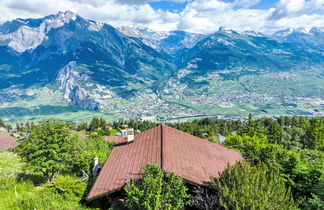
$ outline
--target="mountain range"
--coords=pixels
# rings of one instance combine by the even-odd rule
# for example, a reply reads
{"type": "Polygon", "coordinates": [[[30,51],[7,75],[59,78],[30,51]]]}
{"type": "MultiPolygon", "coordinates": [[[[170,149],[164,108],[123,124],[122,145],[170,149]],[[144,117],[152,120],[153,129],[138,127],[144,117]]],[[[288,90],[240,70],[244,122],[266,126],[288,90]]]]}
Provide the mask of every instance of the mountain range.
{"type": "Polygon", "coordinates": [[[220,108],[227,108],[241,114],[242,104],[254,107],[245,111],[257,110],[263,113],[269,113],[265,107],[270,104],[298,104],[303,112],[321,114],[323,109],[324,73],[324,28],[314,27],[309,30],[300,28],[282,30],[270,35],[252,31],[239,32],[223,27],[211,34],[201,34],[182,31],[157,32],[146,28],[135,28],[124,26],[116,28],[108,24],[85,19],[74,13],[67,11],[37,19],[17,19],[3,23],[0,27],[0,103],[8,105],[20,101],[33,101],[43,95],[36,91],[31,94],[31,90],[47,90],[61,93],[64,103],[75,105],[82,109],[120,112],[131,118],[146,115],[164,116],[172,107],[177,111],[171,115],[180,118],[185,112],[189,115],[200,115],[218,113],[220,108]],[[312,107],[304,102],[316,99],[320,107],[312,107]],[[147,104],[137,109],[130,108],[128,104],[147,104]],[[232,110],[234,106],[238,106],[236,110],[232,110]]]}

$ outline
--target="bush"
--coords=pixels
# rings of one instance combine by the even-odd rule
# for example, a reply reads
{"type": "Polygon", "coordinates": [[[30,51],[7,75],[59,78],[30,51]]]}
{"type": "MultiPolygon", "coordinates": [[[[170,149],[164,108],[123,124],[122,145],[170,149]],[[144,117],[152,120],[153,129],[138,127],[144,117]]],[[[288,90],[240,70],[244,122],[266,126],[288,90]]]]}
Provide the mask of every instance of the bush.
{"type": "Polygon", "coordinates": [[[290,190],[286,188],[285,184],[281,177],[275,171],[269,171],[265,166],[257,166],[251,167],[247,162],[240,162],[232,166],[228,166],[219,177],[211,180],[214,187],[218,192],[218,204],[221,209],[293,209],[295,208],[293,199],[290,190]]]}
{"type": "Polygon", "coordinates": [[[0,196],[1,194],[0,205],[1,209],[86,209],[74,200],[68,200],[62,195],[52,190],[44,189],[36,189],[31,181],[25,180],[16,181],[16,179],[13,175],[12,177],[5,177],[7,178],[0,177],[0,196]]]}
{"type": "Polygon", "coordinates": [[[170,209],[168,210],[184,209],[184,205],[189,204],[189,194],[187,194],[187,188],[184,184],[182,179],[178,177],[173,173],[164,175],[161,169],[158,165],[150,164],[143,168],[144,173],[140,181],[131,180],[129,184],[124,188],[127,194],[125,206],[129,209],[140,209],[145,210],[170,209]]]}
{"type": "Polygon", "coordinates": [[[79,181],[75,178],[68,176],[59,176],[55,181],[46,183],[46,184],[42,186],[56,193],[59,193],[64,196],[67,200],[80,202],[82,198],[85,190],[86,188],[86,183],[84,182],[76,182],[79,181]]]}
{"type": "Polygon", "coordinates": [[[99,164],[102,166],[105,162],[108,157],[108,156],[112,150],[114,144],[106,142],[102,137],[96,134],[91,134],[84,139],[82,143],[82,155],[79,159],[75,160],[74,165],[73,171],[78,172],[80,173],[80,169],[84,169],[86,173],[90,174],[93,167],[93,159],[97,156],[99,160],[99,164]]]}

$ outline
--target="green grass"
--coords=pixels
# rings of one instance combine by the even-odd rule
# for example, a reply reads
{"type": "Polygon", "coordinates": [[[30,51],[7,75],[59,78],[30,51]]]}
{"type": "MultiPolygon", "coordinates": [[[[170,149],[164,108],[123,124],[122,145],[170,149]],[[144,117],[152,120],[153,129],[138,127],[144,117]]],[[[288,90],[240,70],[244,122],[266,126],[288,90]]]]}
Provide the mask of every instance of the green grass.
{"type": "Polygon", "coordinates": [[[120,132],[120,131],[116,129],[111,129],[113,130],[110,130],[109,134],[112,135],[113,135],[118,132],[120,132]]]}
{"type": "Polygon", "coordinates": [[[31,89],[26,92],[30,95],[35,95],[35,98],[29,101],[20,101],[13,103],[9,105],[0,104],[0,118],[4,119],[7,123],[14,124],[18,122],[35,121],[41,121],[39,120],[54,118],[62,120],[78,122],[85,121],[90,121],[94,117],[102,117],[109,121],[113,121],[119,118],[120,114],[112,110],[103,110],[99,111],[83,110],[79,108],[75,105],[69,105],[62,99],[63,97],[62,93],[55,91],[53,91],[47,88],[43,88],[38,90],[31,89]]]}
{"type": "Polygon", "coordinates": [[[0,177],[12,175],[15,175],[19,173],[22,173],[22,168],[23,164],[21,161],[20,157],[16,154],[12,152],[0,152],[0,177]]]}
{"type": "MultiPolygon", "coordinates": [[[[86,207],[80,205],[78,201],[66,198],[52,189],[48,188],[44,185],[36,187],[35,182],[40,184],[38,175],[30,174],[24,174],[23,169],[22,171],[23,164],[20,157],[14,153],[10,152],[0,152],[0,210],[25,209],[86,209],[86,207]]],[[[72,179],[67,177],[64,179],[72,179]]]]}

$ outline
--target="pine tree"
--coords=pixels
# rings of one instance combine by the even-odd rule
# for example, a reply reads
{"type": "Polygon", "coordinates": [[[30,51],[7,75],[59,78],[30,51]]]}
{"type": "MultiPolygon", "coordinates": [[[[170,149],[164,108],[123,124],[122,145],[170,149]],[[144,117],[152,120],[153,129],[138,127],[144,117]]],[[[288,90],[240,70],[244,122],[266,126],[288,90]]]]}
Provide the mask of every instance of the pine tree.
{"type": "Polygon", "coordinates": [[[310,126],[307,131],[308,141],[308,148],[313,149],[315,149],[324,150],[324,122],[319,119],[312,119],[310,122],[310,126]]]}
{"type": "Polygon", "coordinates": [[[269,143],[280,144],[281,142],[283,131],[283,130],[278,122],[279,121],[275,121],[273,122],[272,122],[268,128],[268,132],[267,134],[269,142],[269,143]]]}
{"type": "Polygon", "coordinates": [[[290,209],[294,209],[294,202],[291,195],[290,190],[286,188],[285,184],[281,177],[275,171],[268,171],[266,167],[262,166],[258,166],[251,167],[247,162],[240,162],[232,166],[228,166],[219,177],[211,180],[214,187],[219,193],[219,197],[218,199],[220,208],[229,209],[290,209]]]}

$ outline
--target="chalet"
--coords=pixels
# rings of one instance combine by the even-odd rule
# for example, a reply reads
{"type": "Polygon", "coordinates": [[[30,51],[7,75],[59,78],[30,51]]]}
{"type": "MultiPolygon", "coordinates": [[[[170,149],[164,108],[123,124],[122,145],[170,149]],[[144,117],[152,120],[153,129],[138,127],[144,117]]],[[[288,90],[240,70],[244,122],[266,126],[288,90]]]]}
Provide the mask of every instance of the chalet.
{"type": "Polygon", "coordinates": [[[206,185],[210,183],[210,177],[218,177],[228,164],[233,164],[237,161],[243,159],[239,153],[226,148],[220,145],[212,143],[207,140],[196,137],[165,125],[160,125],[151,129],[135,135],[133,139],[123,144],[116,145],[102,168],[98,177],[95,183],[87,197],[87,200],[91,200],[120,191],[127,183],[131,179],[140,179],[143,172],[141,169],[150,163],[159,164],[164,172],[174,172],[185,180],[189,184],[196,185],[206,185]]]}
{"type": "Polygon", "coordinates": [[[0,151],[2,151],[6,149],[11,149],[17,147],[19,144],[14,137],[13,137],[6,132],[0,134],[0,151]]]}

